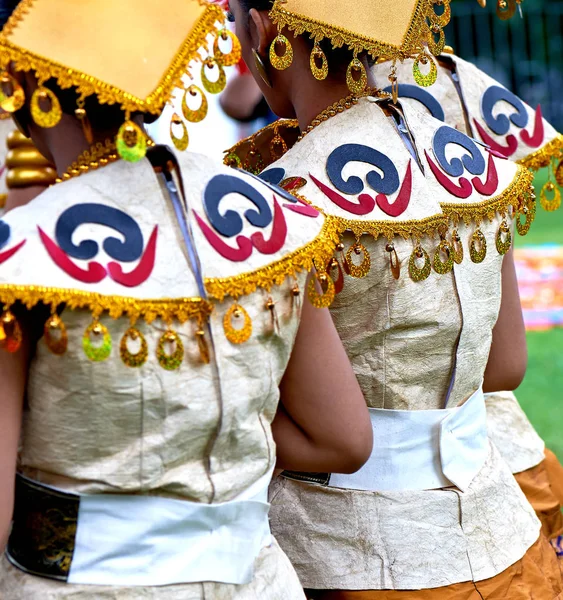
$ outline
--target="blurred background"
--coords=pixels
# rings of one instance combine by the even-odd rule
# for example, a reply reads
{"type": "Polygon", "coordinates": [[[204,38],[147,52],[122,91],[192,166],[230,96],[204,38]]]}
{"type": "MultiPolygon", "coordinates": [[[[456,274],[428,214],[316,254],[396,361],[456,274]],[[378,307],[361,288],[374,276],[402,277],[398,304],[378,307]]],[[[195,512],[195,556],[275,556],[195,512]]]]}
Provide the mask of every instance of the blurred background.
{"type": "MultiPolygon", "coordinates": [[[[563,0],[522,0],[523,18],[517,13],[510,21],[500,21],[495,14],[496,2],[489,0],[486,8],[481,8],[475,0],[453,0],[451,24],[446,28],[446,39],[458,55],[472,62],[513,91],[534,108],[541,103],[544,117],[563,133],[563,0]]],[[[556,212],[549,214],[538,208],[537,218],[529,234],[523,238],[516,236],[516,256],[522,301],[528,332],[529,365],[526,379],[517,392],[519,400],[546,443],[563,461],[563,207],[556,212]]],[[[208,97],[210,102],[210,116],[200,124],[190,124],[190,149],[222,160],[224,150],[240,139],[251,134],[266,123],[263,118],[240,125],[222,113],[217,97],[208,97]]],[[[171,107],[155,125],[153,136],[168,144],[171,107]]],[[[547,172],[540,172],[535,179],[537,196],[547,179],[547,172]]],[[[235,69],[228,69],[230,78],[236,75],[235,69]]]]}

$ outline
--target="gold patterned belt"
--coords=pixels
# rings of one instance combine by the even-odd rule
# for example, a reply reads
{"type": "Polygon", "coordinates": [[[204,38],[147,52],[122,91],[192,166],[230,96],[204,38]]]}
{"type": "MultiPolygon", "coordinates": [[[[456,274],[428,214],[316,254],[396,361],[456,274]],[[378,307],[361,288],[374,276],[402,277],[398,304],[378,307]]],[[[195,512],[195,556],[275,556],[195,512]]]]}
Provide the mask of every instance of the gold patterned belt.
{"type": "Polygon", "coordinates": [[[68,577],[74,549],[78,518],[79,496],[56,490],[38,483],[18,474],[16,477],[13,525],[7,548],[7,557],[13,565],[30,574],[66,581],[68,577]]]}

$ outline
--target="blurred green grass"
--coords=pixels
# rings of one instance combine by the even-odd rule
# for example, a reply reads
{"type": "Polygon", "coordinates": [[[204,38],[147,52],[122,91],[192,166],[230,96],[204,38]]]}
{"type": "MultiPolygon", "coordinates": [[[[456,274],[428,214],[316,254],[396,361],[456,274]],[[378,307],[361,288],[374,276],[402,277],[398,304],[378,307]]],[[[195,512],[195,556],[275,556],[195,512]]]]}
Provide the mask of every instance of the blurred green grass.
{"type": "MultiPolygon", "coordinates": [[[[558,328],[547,331],[533,332],[527,333],[529,359],[526,377],[516,394],[529,418],[545,441],[547,446],[557,454],[559,459],[563,460],[563,328],[558,328]]],[[[536,220],[527,236],[516,240],[517,247],[533,244],[555,243],[563,245],[563,208],[553,213],[547,213],[538,207],[536,220]]],[[[545,168],[537,174],[535,182],[537,196],[539,202],[539,193],[547,178],[547,172],[545,168]]]]}

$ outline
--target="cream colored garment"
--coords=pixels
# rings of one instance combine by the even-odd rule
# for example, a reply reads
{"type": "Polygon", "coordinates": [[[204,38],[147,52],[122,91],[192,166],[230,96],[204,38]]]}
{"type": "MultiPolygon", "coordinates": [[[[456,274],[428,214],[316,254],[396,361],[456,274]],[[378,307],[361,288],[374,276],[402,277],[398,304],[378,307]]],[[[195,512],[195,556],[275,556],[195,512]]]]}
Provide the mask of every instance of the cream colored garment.
{"type": "Polygon", "coordinates": [[[27,575],[12,566],[5,557],[0,557],[0,591],[4,590],[1,600],[263,600],[306,600],[291,563],[274,540],[271,546],[263,549],[256,562],[256,576],[251,584],[239,586],[232,586],[210,583],[156,587],[121,588],[101,586],[70,585],[27,575]]]}
{"type": "MultiPolygon", "coordinates": [[[[293,562],[305,587],[328,589],[408,589],[429,588],[492,577],[518,561],[539,536],[540,524],[496,450],[491,447],[490,457],[465,494],[454,488],[433,491],[374,493],[321,487],[278,477],[272,485],[271,528],[293,562]]],[[[455,368],[455,377],[447,407],[460,405],[481,385],[500,304],[502,257],[496,252],[494,238],[501,219],[498,215],[491,221],[481,224],[489,249],[485,261],[475,265],[467,256],[468,241],[476,225],[460,225],[458,230],[466,252],[465,260],[446,276],[432,272],[427,280],[415,283],[408,275],[408,262],[414,244],[397,236],[393,240],[401,265],[401,279],[392,278],[386,239],[360,238],[371,257],[371,270],[365,279],[346,278],[343,291],[337,296],[331,311],[369,407],[415,410],[445,408],[449,382],[455,368]]],[[[344,216],[344,211],[330,202],[313,184],[311,175],[331,186],[323,165],[334,148],[346,143],[363,144],[379,150],[391,158],[402,175],[410,156],[389,120],[367,99],[354,108],[322,124],[272,166],[285,169],[285,177],[301,176],[309,181],[300,192],[329,213],[344,216]]],[[[420,220],[442,212],[440,203],[457,201],[431,180],[426,159],[422,158],[428,175],[425,180],[413,160],[413,196],[406,213],[395,221],[376,208],[372,214],[353,218],[357,221],[383,220],[397,227],[409,219],[420,220]]],[[[405,114],[413,133],[419,156],[431,147],[433,131],[442,124],[427,118],[421,110],[405,105],[405,114]]],[[[499,191],[508,186],[517,171],[515,164],[498,159],[499,191]]],[[[345,165],[344,178],[355,175],[365,181],[365,175],[373,166],[354,161],[345,165]]],[[[432,257],[437,241],[422,237],[422,246],[432,257]]],[[[476,193],[464,202],[481,202],[484,198],[476,193]]],[[[346,249],[355,239],[350,233],[343,239],[346,249]]]]}
{"type": "Polygon", "coordinates": [[[519,473],[538,465],[545,459],[545,444],[536,431],[521,407],[515,395],[511,392],[501,392],[485,395],[487,411],[489,437],[497,447],[501,455],[513,473],[519,473]]]}
{"type": "MultiPolygon", "coordinates": [[[[212,367],[201,362],[195,341],[196,323],[172,324],[183,340],[187,355],[178,371],[165,371],[157,362],[154,349],[167,326],[158,320],[150,325],[140,321],[136,324],[148,341],[150,359],[138,369],[125,366],[119,357],[119,341],[129,326],[129,318],[100,318],[113,337],[112,356],[104,363],[91,362],[81,350],[82,335],[92,319],[88,311],[65,309],[62,315],[69,336],[69,351],[61,357],[51,353],[40,339],[29,372],[28,405],[24,415],[20,469],[31,478],[77,493],[143,493],[206,503],[226,502],[242,492],[275,466],[275,447],[270,427],[279,399],[278,385],[288,362],[301,315],[291,295],[292,279],[272,289],[280,324],[280,334],[274,333],[270,311],[265,308],[267,295],[260,290],[240,301],[253,319],[254,333],[247,343],[236,347],[224,337],[222,318],[231,301],[216,304],[211,321],[220,381],[215,381],[212,367]]],[[[188,264],[174,217],[148,161],[133,165],[119,163],[51,188],[26,206],[12,211],[4,220],[11,225],[13,241],[26,237],[26,246],[0,269],[0,283],[26,283],[48,281],[63,288],[71,279],[53,264],[37,239],[37,224],[51,236],[58,217],[65,208],[78,202],[102,203],[123,210],[137,219],[146,239],[157,223],[160,229],[153,275],[138,288],[121,289],[109,278],[91,288],[111,294],[118,292],[145,298],[198,296],[197,285],[188,264]]],[[[256,581],[245,587],[210,585],[204,594],[199,584],[142,590],[99,590],[89,587],[64,586],[22,574],[3,561],[0,571],[0,597],[8,599],[59,598],[176,598],[189,599],[204,598],[290,600],[303,598],[296,577],[279,548],[275,545],[263,551],[256,564],[256,581]]],[[[255,252],[247,261],[230,265],[219,257],[192,222],[204,276],[232,276],[261,267],[311,242],[321,229],[324,218],[307,218],[287,210],[286,220],[292,228],[283,250],[272,257],[255,252]]],[[[239,175],[193,153],[181,159],[189,204],[207,221],[202,205],[203,189],[212,176],[220,174],[241,178],[273,203],[273,192],[248,176],[239,175]]],[[[74,242],[90,238],[102,242],[108,234],[101,225],[87,224],[74,231],[74,242]]],[[[242,212],[252,206],[247,199],[233,193],[220,206],[242,212]]],[[[298,275],[297,283],[304,288],[306,273],[298,275]]],[[[89,284],[73,283],[85,289],[89,284]]]]}
{"type": "MultiPolygon", "coordinates": [[[[544,444],[512,393],[505,392],[497,395],[489,395],[486,401],[490,436],[515,474],[535,466],[544,459],[544,444]]],[[[457,90],[450,70],[444,67],[439,67],[439,76],[436,83],[428,88],[417,88],[434,97],[443,110],[446,123],[471,135],[476,134],[474,120],[478,120],[492,137],[498,141],[504,136],[497,136],[484,125],[481,112],[481,96],[489,86],[500,84],[473,65],[455,56],[449,56],[455,63],[460,86],[457,90]],[[464,115],[464,103],[467,110],[467,122],[464,115]],[[472,128],[465,126],[468,121],[472,128]]],[[[416,86],[412,73],[412,59],[397,65],[399,82],[416,86]]],[[[510,159],[519,160],[535,150],[526,146],[518,136],[520,130],[512,123],[509,131],[519,142],[518,150],[510,159]]],[[[373,72],[380,86],[385,82],[390,63],[382,63],[373,67],[373,72]]],[[[543,123],[545,135],[542,147],[558,134],[544,118],[543,123]]],[[[505,102],[500,102],[495,108],[495,116],[505,112],[508,116],[514,113],[514,108],[505,102]]],[[[532,127],[534,111],[524,103],[529,117],[528,129],[532,127]]],[[[400,102],[419,107],[423,106],[416,100],[404,98],[400,102]]]]}

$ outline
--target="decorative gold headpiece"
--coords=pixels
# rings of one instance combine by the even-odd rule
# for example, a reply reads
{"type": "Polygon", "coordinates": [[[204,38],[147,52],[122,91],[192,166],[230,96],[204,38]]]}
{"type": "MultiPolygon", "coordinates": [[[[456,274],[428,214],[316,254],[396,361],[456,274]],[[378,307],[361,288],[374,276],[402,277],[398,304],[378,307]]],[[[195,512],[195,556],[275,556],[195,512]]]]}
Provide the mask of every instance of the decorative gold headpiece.
{"type": "MultiPolygon", "coordinates": [[[[375,0],[359,3],[355,0],[275,0],[269,16],[280,30],[270,49],[270,60],[275,68],[283,70],[292,63],[292,51],[290,42],[281,32],[285,26],[296,35],[307,33],[315,42],[311,55],[311,70],[315,78],[322,80],[328,76],[328,61],[319,44],[324,39],[329,39],[334,47],[348,47],[354,54],[347,73],[347,82],[351,92],[357,94],[363,92],[367,85],[367,73],[358,55],[365,51],[375,59],[395,61],[415,57],[414,76],[421,85],[428,86],[436,80],[437,68],[430,54],[439,55],[444,48],[445,38],[443,28],[448,24],[451,15],[450,0],[375,0]],[[422,74],[420,64],[431,66],[428,74],[422,74]],[[444,6],[439,15],[434,9],[438,6],[444,6]]],[[[392,83],[397,83],[393,68],[390,78],[392,83]]]]}
{"type": "MultiPolygon", "coordinates": [[[[22,0],[0,34],[0,65],[4,70],[0,77],[0,107],[10,112],[18,110],[25,102],[23,89],[5,70],[11,61],[19,71],[34,71],[40,84],[31,99],[31,115],[41,127],[54,127],[63,115],[57,96],[43,84],[53,78],[62,89],[75,87],[78,94],[76,116],[83,122],[85,137],[91,137],[84,102],[87,97],[95,94],[101,104],[119,104],[125,113],[125,122],[121,128],[116,141],[118,152],[125,160],[136,161],[145,156],[147,140],[141,129],[130,120],[130,114],[137,111],[159,115],[178,87],[185,88],[184,78],[192,61],[202,61],[202,84],[209,93],[217,93],[223,89],[226,79],[223,67],[238,62],[240,55],[239,41],[224,27],[224,14],[220,7],[201,0],[168,0],[164,11],[160,0],[99,0],[95,2],[77,2],[73,0],[22,0]],[[207,47],[209,33],[214,35],[213,51],[205,59],[200,52],[207,47]],[[232,47],[229,53],[223,53],[219,41],[232,39],[232,47]],[[206,69],[218,70],[218,78],[214,82],[207,77],[206,69]]],[[[192,96],[202,95],[199,110],[190,109],[184,97],[184,116],[189,121],[201,120],[205,117],[207,102],[202,91],[191,84],[185,92],[192,96]]],[[[187,130],[182,119],[175,114],[171,127],[182,124],[184,134],[176,140],[178,147],[188,147],[187,130]]]]}

